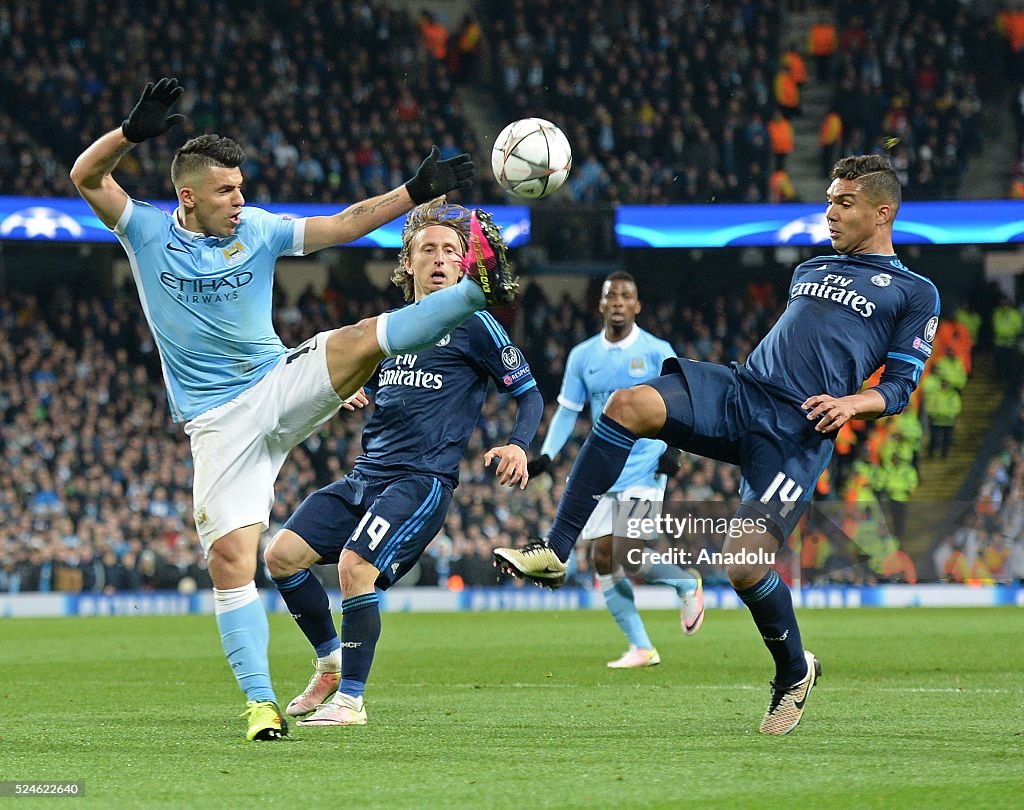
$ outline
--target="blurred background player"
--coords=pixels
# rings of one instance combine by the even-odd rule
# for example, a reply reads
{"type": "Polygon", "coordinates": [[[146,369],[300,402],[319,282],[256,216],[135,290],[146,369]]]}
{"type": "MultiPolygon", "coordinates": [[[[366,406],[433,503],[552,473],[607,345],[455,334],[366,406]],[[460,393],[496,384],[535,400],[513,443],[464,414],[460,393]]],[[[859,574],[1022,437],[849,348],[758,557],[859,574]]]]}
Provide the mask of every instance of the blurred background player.
{"type": "MultiPolygon", "coordinates": [[[[503,327],[488,313],[477,313],[429,348],[384,360],[368,386],[375,398],[375,411],[362,433],[363,453],[348,476],[308,496],[265,551],[265,560],[284,601],[316,652],[315,671],[306,690],[288,704],[287,714],[297,716],[316,711],[299,725],[347,725],[367,723],[363,694],[382,626],[376,588],[386,590],[410,570],[442,527],[459,475],[459,464],[481,412],[490,378],[517,402],[516,424],[506,445],[491,448],[484,455],[485,466],[497,458],[497,483],[525,488],[528,478],[526,452],[543,415],[543,400],[522,352],[512,344],[503,327]],[[314,563],[338,562],[343,602],[340,640],[336,631],[325,590],[309,569],[314,563]]],[[[407,217],[398,267],[392,281],[417,303],[458,283],[470,235],[470,212],[462,207],[437,201],[415,208],[407,217]]]]}
{"type": "MultiPolygon", "coordinates": [[[[623,471],[604,495],[579,535],[582,541],[592,540],[591,555],[605,604],[629,642],[629,649],[619,658],[608,663],[609,668],[645,667],[660,664],[660,657],[650,639],[635,604],[633,590],[626,571],[648,583],[674,587],[681,601],[681,624],[688,636],[699,630],[704,614],[703,592],[699,574],[692,569],[686,573],[677,565],[644,561],[639,568],[628,564],[627,551],[643,542],[628,540],[622,532],[613,536],[620,508],[628,512],[631,504],[642,503],[646,517],[660,512],[668,476],[678,471],[680,452],[658,440],[641,439],[635,444],[623,471]]],[[[635,321],[641,309],[636,282],[630,274],[620,271],[607,276],[602,286],[599,310],[603,320],[603,331],[574,347],[568,357],[556,410],[538,458],[530,463],[530,476],[551,470],[553,460],[572,435],[579,414],[589,402],[591,417],[597,419],[613,391],[652,379],[660,373],[663,360],[676,357],[671,345],[640,328],[635,321]]]]}
{"type": "MultiPolygon", "coordinates": [[[[170,170],[179,203],[173,215],[131,199],[111,175],[121,158],[139,143],[162,134],[185,118],[168,112],[184,91],[174,78],[149,83],[122,126],[102,136],[78,157],[70,178],[101,221],[113,230],[127,253],[146,318],[159,348],[168,400],[175,421],[184,421],[194,460],[194,518],[214,587],[216,617],[228,662],[247,698],[247,740],[277,740],[288,733],[270,682],[267,654],[268,624],[254,581],[260,534],[268,527],[275,479],[289,451],[356,394],[382,358],[430,345],[488,302],[481,284],[462,284],[424,306],[364,320],[357,324],[318,334],[290,353],[274,330],[271,317],[274,266],[278,256],[306,254],[363,236],[421,203],[473,183],[474,168],[467,154],[439,162],[436,147],[410,182],[330,216],[292,219],[243,205],[242,149],[232,140],[208,134],[190,140],[177,151],[170,170]]],[[[511,290],[501,245],[496,253],[483,238],[479,248],[488,255],[470,264],[473,272],[497,270],[487,283],[498,295],[511,290]]],[[[497,232],[485,219],[475,226],[497,232]]]]}
{"type": "Polygon", "coordinates": [[[843,158],[833,168],[825,217],[835,255],[811,258],[794,269],[787,309],[743,364],[727,366],[681,359],[666,365],[666,373],[652,381],[613,393],[577,458],[547,538],[520,548],[495,549],[496,560],[510,573],[557,587],[576,539],[596,505],[596,499],[618,478],[638,438],[659,438],[676,447],[741,466],[739,519],[749,519],[752,530],[727,539],[723,551],[745,560],[725,564],[731,584],[747,607],[776,664],[769,705],[758,730],[771,735],[786,734],[799,724],[809,694],[822,670],[818,659],[803,647],[789,589],[766,560],[753,562],[777,551],[793,530],[831,456],[836,432],[852,418],[872,419],[901,412],[907,404],[932,350],[940,308],[939,294],[931,281],[908,270],[894,253],[891,229],[901,201],[901,185],[888,160],[875,154],[843,158]],[[879,384],[861,391],[864,382],[884,364],[879,384]]]}

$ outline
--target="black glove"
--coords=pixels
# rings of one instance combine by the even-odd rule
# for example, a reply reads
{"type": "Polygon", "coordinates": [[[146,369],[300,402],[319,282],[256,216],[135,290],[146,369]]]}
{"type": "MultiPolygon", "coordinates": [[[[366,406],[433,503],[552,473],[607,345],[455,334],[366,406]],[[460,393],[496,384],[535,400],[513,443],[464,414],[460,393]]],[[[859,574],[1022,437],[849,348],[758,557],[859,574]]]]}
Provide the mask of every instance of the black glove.
{"type": "Polygon", "coordinates": [[[663,474],[671,478],[675,476],[679,471],[682,465],[682,451],[677,448],[672,447],[668,447],[660,457],[657,469],[657,474],[663,474]]]}
{"type": "Polygon", "coordinates": [[[405,186],[413,202],[418,205],[441,196],[452,190],[467,189],[474,183],[475,169],[470,154],[463,153],[444,161],[439,161],[440,151],[435,144],[430,154],[422,163],[413,178],[407,182],[405,186]]]}
{"type": "Polygon", "coordinates": [[[121,126],[124,136],[134,143],[139,143],[162,134],[185,120],[185,116],[181,114],[168,115],[169,108],[174,104],[184,91],[176,78],[161,78],[154,87],[151,82],[147,84],[139,100],[121,126]]]}
{"type": "Polygon", "coordinates": [[[531,478],[550,471],[552,467],[552,461],[550,457],[546,455],[542,455],[528,462],[527,469],[527,473],[531,478]]]}

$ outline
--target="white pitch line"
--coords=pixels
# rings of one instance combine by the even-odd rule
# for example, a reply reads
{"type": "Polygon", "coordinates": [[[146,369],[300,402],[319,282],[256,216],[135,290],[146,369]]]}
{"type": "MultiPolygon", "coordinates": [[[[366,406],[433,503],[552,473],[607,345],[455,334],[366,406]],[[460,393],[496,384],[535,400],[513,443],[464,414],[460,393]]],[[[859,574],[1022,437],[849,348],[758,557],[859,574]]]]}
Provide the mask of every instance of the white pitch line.
{"type": "MultiPolygon", "coordinates": [[[[822,684],[815,687],[817,691],[846,692],[860,690],[890,693],[949,694],[1024,694],[1024,688],[1014,689],[990,688],[962,688],[950,687],[940,688],[918,687],[879,687],[868,684],[843,686],[827,686],[822,684]]],[[[578,684],[561,682],[546,683],[469,684],[446,684],[445,688],[477,690],[510,688],[519,689],[575,689],[582,688],[615,689],[619,690],[651,688],[656,689],[672,689],[676,685],[627,683],[619,684],[591,684],[584,686],[578,684]]],[[[687,689],[722,691],[763,691],[764,687],[751,685],[697,684],[678,684],[687,689]]],[[[414,683],[412,684],[394,684],[398,686],[421,688],[435,688],[439,685],[435,683],[414,683]]]]}

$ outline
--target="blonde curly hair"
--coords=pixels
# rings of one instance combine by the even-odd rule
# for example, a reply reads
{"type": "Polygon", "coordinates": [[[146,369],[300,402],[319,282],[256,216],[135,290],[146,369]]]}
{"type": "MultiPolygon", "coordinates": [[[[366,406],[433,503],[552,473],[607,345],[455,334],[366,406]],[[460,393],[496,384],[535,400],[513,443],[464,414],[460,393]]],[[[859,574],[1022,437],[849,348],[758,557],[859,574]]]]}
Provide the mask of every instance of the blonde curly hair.
{"type": "Polygon", "coordinates": [[[445,198],[441,197],[415,207],[408,213],[402,233],[402,247],[398,257],[398,264],[393,273],[391,281],[402,290],[405,300],[411,302],[414,298],[413,277],[409,270],[410,255],[413,239],[422,229],[435,225],[441,225],[452,228],[458,234],[464,251],[468,248],[470,211],[462,206],[448,203],[445,198]]]}

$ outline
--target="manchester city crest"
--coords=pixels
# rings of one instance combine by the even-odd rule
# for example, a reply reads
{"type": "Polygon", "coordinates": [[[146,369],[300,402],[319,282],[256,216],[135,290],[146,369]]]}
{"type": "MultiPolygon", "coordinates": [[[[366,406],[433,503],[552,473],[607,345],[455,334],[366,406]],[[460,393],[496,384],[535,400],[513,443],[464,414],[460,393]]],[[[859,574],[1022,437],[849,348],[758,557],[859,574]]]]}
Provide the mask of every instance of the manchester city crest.
{"type": "Polygon", "coordinates": [[[878,273],[869,280],[875,285],[881,287],[886,287],[890,285],[892,281],[892,276],[887,273],[878,273]]]}

